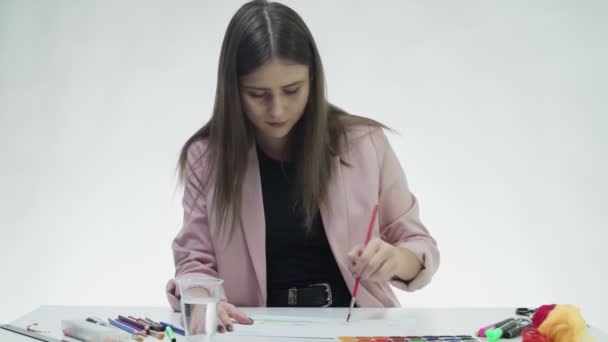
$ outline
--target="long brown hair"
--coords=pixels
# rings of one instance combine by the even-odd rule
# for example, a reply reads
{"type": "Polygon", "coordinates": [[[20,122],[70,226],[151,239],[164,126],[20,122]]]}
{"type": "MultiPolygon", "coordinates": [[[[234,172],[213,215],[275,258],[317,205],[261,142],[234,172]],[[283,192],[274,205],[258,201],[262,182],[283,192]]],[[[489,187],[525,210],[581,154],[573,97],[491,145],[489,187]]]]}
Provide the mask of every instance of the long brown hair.
{"type": "Polygon", "coordinates": [[[308,103],[302,116],[290,133],[290,158],[295,165],[294,190],[306,219],[306,225],[309,229],[326,194],[327,185],[332,173],[331,158],[339,154],[344,146],[347,128],[354,125],[385,126],[373,120],[349,114],[328,102],[326,97],[323,67],[317,48],[311,33],[299,15],[289,7],[279,3],[272,3],[262,0],[254,0],[243,5],[232,18],[225,34],[221,50],[214,107],[211,119],[186,142],[181,151],[178,166],[181,181],[186,181],[187,168],[194,169],[188,163],[188,150],[195,141],[207,139],[207,148],[204,157],[206,161],[203,174],[195,175],[198,184],[204,185],[211,177],[215,178],[213,205],[220,222],[239,220],[243,177],[246,169],[248,152],[255,142],[254,130],[243,111],[239,94],[239,78],[251,72],[273,58],[281,58],[309,66],[311,81],[308,103]]]}

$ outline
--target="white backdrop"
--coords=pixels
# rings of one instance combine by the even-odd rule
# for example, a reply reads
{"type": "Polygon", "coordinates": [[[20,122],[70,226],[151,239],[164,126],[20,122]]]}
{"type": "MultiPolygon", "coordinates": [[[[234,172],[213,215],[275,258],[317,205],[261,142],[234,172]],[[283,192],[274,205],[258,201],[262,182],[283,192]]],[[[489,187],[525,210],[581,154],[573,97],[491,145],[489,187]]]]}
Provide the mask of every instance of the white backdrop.
{"type": "MultiPolygon", "coordinates": [[[[329,100],[351,111],[378,119],[402,133],[389,136],[420,202],[422,218],[440,244],[443,264],[431,285],[416,293],[398,293],[405,307],[533,306],[552,302],[577,304],[589,321],[608,331],[607,297],[603,290],[608,268],[606,204],[608,161],[606,82],[608,75],[608,4],[604,1],[412,1],[285,1],[303,16],[315,36],[327,71],[329,100]]],[[[0,0],[0,275],[0,322],[10,321],[40,305],[165,305],[164,284],[173,273],[170,242],[181,226],[181,192],[176,187],[175,164],[182,142],[207,120],[212,107],[220,45],[226,26],[242,1],[70,1],[0,0]]]]}

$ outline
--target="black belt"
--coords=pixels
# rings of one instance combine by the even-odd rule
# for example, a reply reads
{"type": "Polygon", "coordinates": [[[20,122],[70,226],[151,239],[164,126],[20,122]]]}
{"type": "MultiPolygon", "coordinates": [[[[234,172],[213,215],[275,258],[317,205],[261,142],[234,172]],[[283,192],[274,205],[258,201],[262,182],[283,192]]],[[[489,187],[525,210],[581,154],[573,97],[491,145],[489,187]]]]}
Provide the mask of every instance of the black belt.
{"type": "Polygon", "coordinates": [[[288,307],[328,307],[333,305],[334,297],[330,283],[316,283],[301,287],[291,287],[287,289],[275,290],[270,291],[268,300],[269,306],[288,307]]]}

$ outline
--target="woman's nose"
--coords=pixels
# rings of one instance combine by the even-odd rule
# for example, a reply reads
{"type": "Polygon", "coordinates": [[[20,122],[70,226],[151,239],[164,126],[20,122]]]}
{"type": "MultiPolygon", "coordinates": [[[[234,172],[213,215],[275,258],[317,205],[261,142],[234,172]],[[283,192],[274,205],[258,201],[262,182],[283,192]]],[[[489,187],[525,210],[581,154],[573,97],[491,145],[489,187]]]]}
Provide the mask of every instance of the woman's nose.
{"type": "Polygon", "coordinates": [[[284,110],[283,106],[284,106],[283,102],[280,96],[275,96],[271,99],[270,104],[269,113],[272,118],[275,119],[281,118],[283,114],[284,110]]]}

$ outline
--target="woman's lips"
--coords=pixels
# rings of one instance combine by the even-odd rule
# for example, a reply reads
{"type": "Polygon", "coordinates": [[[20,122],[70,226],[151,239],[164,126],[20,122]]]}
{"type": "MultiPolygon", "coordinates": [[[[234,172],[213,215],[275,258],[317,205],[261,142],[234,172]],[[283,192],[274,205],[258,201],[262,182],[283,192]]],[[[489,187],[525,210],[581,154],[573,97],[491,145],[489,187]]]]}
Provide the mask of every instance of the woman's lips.
{"type": "Polygon", "coordinates": [[[265,122],[270,126],[276,128],[278,128],[284,126],[287,122],[288,121],[285,121],[281,122],[265,122]]]}

